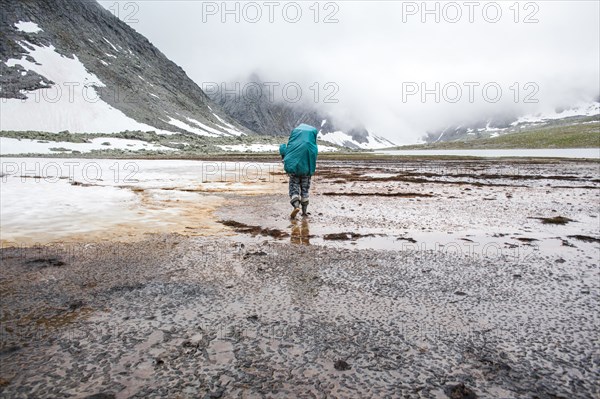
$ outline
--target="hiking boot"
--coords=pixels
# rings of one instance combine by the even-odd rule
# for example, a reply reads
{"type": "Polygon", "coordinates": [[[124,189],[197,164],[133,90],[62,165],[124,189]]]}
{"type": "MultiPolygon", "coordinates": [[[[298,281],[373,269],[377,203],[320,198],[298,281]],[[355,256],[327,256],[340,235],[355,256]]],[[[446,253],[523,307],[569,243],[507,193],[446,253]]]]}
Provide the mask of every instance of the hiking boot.
{"type": "Polygon", "coordinates": [[[293,219],[294,219],[300,210],[300,201],[298,200],[296,200],[292,202],[292,204],[294,208],[291,213],[290,217],[293,219]]]}
{"type": "Polygon", "coordinates": [[[307,212],[308,202],[304,203],[301,204],[302,210],[302,216],[307,216],[310,214],[307,212]]]}
{"type": "Polygon", "coordinates": [[[300,210],[300,208],[294,208],[291,213],[290,218],[293,219],[294,219],[299,212],[300,210]]]}

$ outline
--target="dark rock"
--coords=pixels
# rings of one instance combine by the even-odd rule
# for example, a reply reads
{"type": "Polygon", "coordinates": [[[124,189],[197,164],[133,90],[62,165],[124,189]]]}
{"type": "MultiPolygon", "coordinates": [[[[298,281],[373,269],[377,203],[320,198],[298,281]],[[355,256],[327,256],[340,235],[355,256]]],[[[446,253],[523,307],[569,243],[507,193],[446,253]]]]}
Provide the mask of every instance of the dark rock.
{"type": "Polygon", "coordinates": [[[84,306],[85,303],[81,300],[77,300],[72,302],[68,305],[69,310],[72,311],[76,310],[84,306]]]}
{"type": "Polygon", "coordinates": [[[222,389],[215,390],[217,391],[207,393],[204,397],[204,399],[217,399],[222,397],[224,393],[225,389],[223,387],[222,389]]]}
{"type": "Polygon", "coordinates": [[[477,395],[469,388],[464,385],[464,382],[454,386],[448,387],[445,391],[448,397],[452,399],[476,399],[477,395]]]}
{"type": "Polygon", "coordinates": [[[541,218],[537,218],[542,221],[543,224],[553,224],[562,225],[566,224],[570,222],[574,222],[576,220],[571,219],[561,216],[557,216],[555,217],[541,218]]]}
{"type": "Polygon", "coordinates": [[[334,366],[335,369],[339,371],[343,371],[350,370],[351,368],[351,366],[345,361],[340,359],[340,360],[335,361],[334,366]]]}
{"type": "Polygon", "coordinates": [[[258,315],[254,314],[249,316],[248,315],[247,320],[252,321],[258,321],[258,315]]]}
{"type": "Polygon", "coordinates": [[[0,349],[0,356],[2,356],[10,354],[15,352],[21,349],[21,347],[16,345],[12,345],[14,346],[10,346],[0,349]]]}
{"type": "Polygon", "coordinates": [[[592,243],[600,243],[600,238],[590,237],[592,236],[580,235],[569,235],[568,238],[576,239],[582,241],[592,243]]]}

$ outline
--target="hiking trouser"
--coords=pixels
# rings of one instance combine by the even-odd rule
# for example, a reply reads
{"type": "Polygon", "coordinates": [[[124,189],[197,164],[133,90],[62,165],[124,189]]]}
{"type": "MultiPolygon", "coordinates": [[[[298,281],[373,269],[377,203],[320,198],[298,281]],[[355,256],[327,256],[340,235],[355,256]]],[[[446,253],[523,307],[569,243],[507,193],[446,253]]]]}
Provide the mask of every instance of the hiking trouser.
{"type": "Polygon", "coordinates": [[[302,203],[307,203],[309,199],[309,192],[311,180],[311,176],[298,176],[290,174],[289,177],[289,195],[292,203],[298,200],[302,203]]]}

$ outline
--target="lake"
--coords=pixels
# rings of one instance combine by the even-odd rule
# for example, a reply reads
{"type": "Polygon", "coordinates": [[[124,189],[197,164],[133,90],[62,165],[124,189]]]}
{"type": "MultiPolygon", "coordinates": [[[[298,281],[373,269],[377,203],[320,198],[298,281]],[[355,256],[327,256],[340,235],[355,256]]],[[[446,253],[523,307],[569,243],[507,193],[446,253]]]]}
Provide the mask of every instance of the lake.
{"type": "Polygon", "coordinates": [[[477,150],[464,149],[458,150],[386,150],[376,151],[377,154],[393,155],[420,156],[461,156],[484,157],[532,157],[553,158],[600,159],[600,148],[574,148],[570,149],[499,149],[477,150]]]}

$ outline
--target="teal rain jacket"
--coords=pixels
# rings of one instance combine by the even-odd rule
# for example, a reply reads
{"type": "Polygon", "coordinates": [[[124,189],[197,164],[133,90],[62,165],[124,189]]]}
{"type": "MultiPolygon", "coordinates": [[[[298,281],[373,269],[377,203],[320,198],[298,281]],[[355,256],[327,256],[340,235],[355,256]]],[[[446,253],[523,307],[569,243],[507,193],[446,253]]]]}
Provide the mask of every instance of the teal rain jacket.
{"type": "Polygon", "coordinates": [[[287,145],[282,144],[279,150],[280,154],[283,158],[285,172],[291,174],[298,176],[311,176],[315,173],[317,156],[318,156],[317,137],[318,132],[316,128],[306,124],[301,124],[291,132],[287,145]]]}

